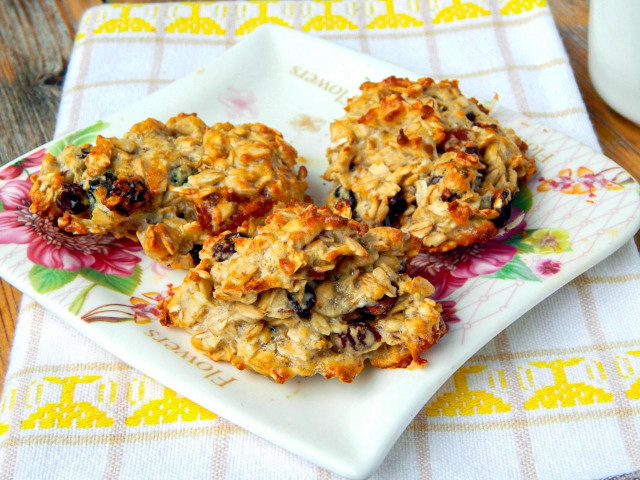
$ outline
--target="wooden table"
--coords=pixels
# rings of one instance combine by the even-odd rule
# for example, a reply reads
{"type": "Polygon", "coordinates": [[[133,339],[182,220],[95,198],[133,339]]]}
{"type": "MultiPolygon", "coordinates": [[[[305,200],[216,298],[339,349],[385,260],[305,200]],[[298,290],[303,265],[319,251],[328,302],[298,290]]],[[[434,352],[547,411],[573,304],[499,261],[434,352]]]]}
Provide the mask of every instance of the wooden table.
{"type": "MultiPolygon", "coordinates": [[[[75,34],[75,28],[84,10],[90,6],[102,3],[98,0],[44,0],[38,1],[16,0],[0,4],[0,161],[4,163],[49,140],[54,130],[56,113],[61,94],[61,87],[75,34]]],[[[580,88],[604,152],[634,175],[635,179],[640,179],[640,129],[608,108],[595,92],[588,76],[587,59],[587,41],[588,7],[587,0],[549,0],[580,88]]],[[[4,378],[19,305],[20,293],[0,280],[0,385],[4,378]]]]}

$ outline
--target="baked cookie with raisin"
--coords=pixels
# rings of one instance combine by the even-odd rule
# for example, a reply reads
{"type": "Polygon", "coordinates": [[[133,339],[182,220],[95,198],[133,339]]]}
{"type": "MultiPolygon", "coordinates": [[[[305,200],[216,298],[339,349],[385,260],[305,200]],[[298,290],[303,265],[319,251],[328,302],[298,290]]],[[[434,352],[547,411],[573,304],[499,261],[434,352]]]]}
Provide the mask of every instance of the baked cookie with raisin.
{"type": "Polygon", "coordinates": [[[306,170],[303,166],[295,173],[297,153],[277,131],[258,123],[235,126],[229,123],[221,123],[208,127],[194,114],[180,114],[164,123],[150,118],[135,125],[121,138],[106,138],[98,136],[94,145],[69,145],[56,157],[48,154],[44,159],[40,173],[33,179],[31,211],[42,216],[55,217],[60,228],[74,234],[106,234],[138,240],[149,257],[163,264],[178,268],[188,268],[198,263],[197,253],[206,238],[222,231],[233,230],[246,221],[262,221],[276,203],[305,198],[306,170]]]}
{"type": "Polygon", "coordinates": [[[329,166],[323,177],[334,182],[328,205],[369,225],[386,225],[401,227],[421,239],[424,247],[431,252],[443,252],[456,247],[490,240],[510,216],[510,203],[517,191],[519,182],[525,182],[535,171],[535,160],[526,154],[527,146],[511,129],[503,128],[476,99],[462,96],[456,80],[436,82],[428,77],[414,81],[390,77],[378,83],[368,82],[361,85],[361,95],[348,100],[345,115],[331,124],[331,145],[327,153],[329,166]]]}
{"type": "Polygon", "coordinates": [[[350,382],[363,368],[366,360],[378,368],[401,368],[424,365],[421,353],[437,342],[446,330],[440,315],[441,306],[429,298],[434,287],[422,277],[411,278],[405,273],[406,259],[419,251],[420,241],[405,232],[389,227],[371,228],[333,213],[327,208],[293,201],[288,207],[277,208],[254,233],[225,232],[207,240],[201,252],[201,263],[189,272],[176,293],[162,304],[163,325],[188,328],[193,332],[192,343],[215,361],[228,361],[240,369],[248,368],[282,383],[295,376],[323,375],[327,378],[337,377],[344,382],[350,382]]]}

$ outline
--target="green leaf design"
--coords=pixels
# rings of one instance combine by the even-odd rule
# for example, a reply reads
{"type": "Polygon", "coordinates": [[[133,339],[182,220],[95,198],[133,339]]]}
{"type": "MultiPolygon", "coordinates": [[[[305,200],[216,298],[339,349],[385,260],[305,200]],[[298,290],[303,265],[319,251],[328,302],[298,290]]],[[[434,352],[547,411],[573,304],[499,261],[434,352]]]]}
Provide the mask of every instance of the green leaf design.
{"type": "Polygon", "coordinates": [[[141,279],[141,269],[139,265],[134,268],[133,274],[129,276],[120,276],[108,274],[104,274],[94,269],[80,269],[79,272],[84,278],[99,285],[126,295],[132,295],[133,293],[140,283],[141,279]]]}
{"type": "Polygon", "coordinates": [[[512,203],[513,207],[523,211],[528,212],[531,208],[533,204],[533,195],[527,184],[521,185],[517,194],[512,203]]]}
{"type": "Polygon", "coordinates": [[[517,253],[533,253],[534,251],[533,245],[524,242],[523,240],[528,237],[528,233],[535,230],[525,229],[509,238],[503,243],[513,246],[517,248],[517,253]]]}
{"type": "Polygon", "coordinates": [[[98,133],[107,127],[109,124],[103,121],[99,121],[78,131],[72,133],[54,142],[48,147],[48,151],[51,155],[56,156],[69,144],[81,145],[87,143],[93,143],[98,133]]]}
{"type": "Polygon", "coordinates": [[[82,289],[73,301],[69,308],[69,311],[74,314],[78,315],[90,291],[98,285],[95,283],[91,283],[93,284],[88,285],[82,289]]]}
{"type": "Polygon", "coordinates": [[[2,202],[0,199],[0,211],[4,210],[4,207],[2,202]]]}
{"type": "Polygon", "coordinates": [[[557,254],[565,252],[572,251],[569,232],[562,228],[538,228],[536,229],[526,229],[508,239],[503,243],[517,247],[517,254],[529,253],[544,254],[557,254]]]}
{"type": "Polygon", "coordinates": [[[71,272],[59,269],[46,267],[36,264],[35,263],[29,272],[29,279],[32,286],[37,293],[46,293],[58,289],[72,281],[77,276],[78,272],[71,272]]]}
{"type": "Polygon", "coordinates": [[[486,277],[492,278],[516,280],[520,279],[528,281],[535,281],[539,282],[541,281],[522,260],[517,254],[511,261],[506,264],[498,271],[492,274],[484,275],[486,277]]]}

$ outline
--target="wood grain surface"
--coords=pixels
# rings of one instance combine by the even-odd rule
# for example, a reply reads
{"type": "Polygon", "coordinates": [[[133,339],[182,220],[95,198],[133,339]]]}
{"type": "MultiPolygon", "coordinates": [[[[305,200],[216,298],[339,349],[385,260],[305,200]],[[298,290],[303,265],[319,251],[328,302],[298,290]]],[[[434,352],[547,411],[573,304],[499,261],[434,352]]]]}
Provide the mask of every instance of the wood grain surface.
{"type": "MultiPolygon", "coordinates": [[[[8,2],[0,1],[0,161],[4,163],[49,140],[54,130],[56,115],[61,93],[61,87],[75,34],[75,28],[84,10],[90,6],[102,3],[98,0],[12,0],[8,2]]],[[[636,179],[640,179],[640,128],[615,113],[600,99],[589,80],[587,63],[588,0],[548,0],[569,56],[576,78],[605,154],[626,168],[636,179]]],[[[0,385],[4,377],[17,316],[20,293],[0,280],[0,385]]]]}

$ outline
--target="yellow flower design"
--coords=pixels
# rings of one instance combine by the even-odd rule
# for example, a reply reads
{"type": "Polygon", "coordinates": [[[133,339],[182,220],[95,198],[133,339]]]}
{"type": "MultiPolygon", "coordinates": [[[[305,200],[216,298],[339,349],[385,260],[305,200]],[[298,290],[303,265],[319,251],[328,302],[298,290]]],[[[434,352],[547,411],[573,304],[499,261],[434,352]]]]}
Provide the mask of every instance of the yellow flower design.
{"type": "Polygon", "coordinates": [[[569,240],[569,234],[566,230],[557,228],[542,228],[534,231],[528,236],[522,240],[522,243],[530,245],[535,253],[544,254],[561,253],[567,251],[571,251],[571,244],[569,240]]]}

